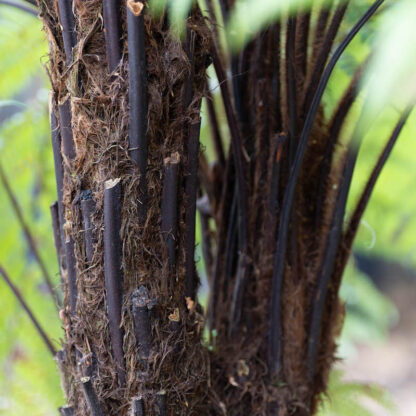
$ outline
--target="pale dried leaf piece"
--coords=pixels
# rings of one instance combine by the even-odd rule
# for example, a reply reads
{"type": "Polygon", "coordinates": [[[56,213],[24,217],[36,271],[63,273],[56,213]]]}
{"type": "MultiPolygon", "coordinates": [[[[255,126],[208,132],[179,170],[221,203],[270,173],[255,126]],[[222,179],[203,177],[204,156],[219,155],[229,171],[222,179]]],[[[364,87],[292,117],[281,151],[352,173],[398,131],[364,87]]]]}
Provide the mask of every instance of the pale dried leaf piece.
{"type": "Polygon", "coordinates": [[[246,360],[239,360],[237,364],[237,373],[239,377],[246,376],[248,376],[250,372],[250,370],[248,366],[245,361],[246,360]]]}
{"type": "Polygon", "coordinates": [[[144,5],[141,1],[137,2],[134,0],[128,0],[127,2],[127,6],[132,13],[136,16],[140,16],[144,7],[144,5]]]}
{"type": "Polygon", "coordinates": [[[190,312],[193,312],[195,307],[195,302],[190,298],[192,297],[185,297],[187,307],[190,312]]]}
{"type": "Polygon", "coordinates": [[[180,315],[179,308],[175,308],[173,313],[169,315],[169,320],[175,322],[179,322],[180,320],[180,315]]]}

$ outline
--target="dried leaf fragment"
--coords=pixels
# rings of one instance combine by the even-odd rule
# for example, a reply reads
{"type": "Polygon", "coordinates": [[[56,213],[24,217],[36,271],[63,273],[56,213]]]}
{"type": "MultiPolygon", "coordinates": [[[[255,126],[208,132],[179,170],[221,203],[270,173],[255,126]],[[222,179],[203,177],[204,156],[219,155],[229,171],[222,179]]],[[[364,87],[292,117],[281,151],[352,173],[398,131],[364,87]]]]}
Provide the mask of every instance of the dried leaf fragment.
{"type": "Polygon", "coordinates": [[[136,16],[140,16],[141,13],[144,7],[144,5],[141,1],[137,2],[134,0],[128,0],[127,2],[127,6],[132,13],[136,16]]]}

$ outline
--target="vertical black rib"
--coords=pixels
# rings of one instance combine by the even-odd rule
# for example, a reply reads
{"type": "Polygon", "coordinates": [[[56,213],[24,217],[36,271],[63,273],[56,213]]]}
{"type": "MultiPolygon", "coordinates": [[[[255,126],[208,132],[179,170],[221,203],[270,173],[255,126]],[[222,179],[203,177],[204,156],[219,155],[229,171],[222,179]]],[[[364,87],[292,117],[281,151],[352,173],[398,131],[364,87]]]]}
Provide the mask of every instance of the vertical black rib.
{"type": "Polygon", "coordinates": [[[240,129],[236,115],[232,103],[228,87],[225,71],[219,58],[215,43],[211,50],[214,66],[220,86],[223,102],[228,123],[230,130],[233,155],[235,162],[237,184],[238,208],[238,216],[239,256],[236,279],[234,287],[232,305],[231,309],[232,321],[230,325],[230,332],[232,332],[239,322],[241,314],[242,296],[243,296],[247,272],[247,261],[246,261],[248,241],[248,217],[247,206],[248,202],[247,185],[245,177],[244,161],[243,156],[243,143],[240,129]]]}
{"type": "Polygon", "coordinates": [[[59,268],[61,268],[62,260],[62,243],[60,229],[59,212],[58,203],[56,200],[50,207],[50,211],[51,215],[53,231],[54,238],[54,242],[56,250],[58,261],[59,268]]]}
{"type": "Polygon", "coordinates": [[[96,375],[97,371],[97,359],[94,353],[93,352],[89,352],[88,354],[82,356],[78,362],[77,364],[79,369],[80,373],[84,377],[93,377],[96,375]]]}
{"type": "Polygon", "coordinates": [[[286,64],[286,90],[287,102],[288,120],[289,142],[289,155],[290,163],[292,163],[296,152],[297,142],[297,105],[296,82],[296,59],[295,55],[296,33],[296,17],[293,16],[288,18],[286,44],[286,54],[285,58],[286,64]]]}
{"type": "Polygon", "coordinates": [[[74,22],[73,5],[73,0],[58,0],[59,16],[62,27],[62,32],[64,47],[66,58],[66,63],[69,65],[72,61],[72,48],[77,44],[77,39],[74,22]]]}
{"type": "Polygon", "coordinates": [[[130,109],[129,132],[129,150],[131,158],[136,164],[140,172],[138,213],[141,225],[145,224],[147,209],[147,184],[146,177],[148,145],[146,133],[147,133],[147,79],[145,45],[145,36],[143,3],[132,0],[127,0],[127,7],[128,46],[129,54],[129,103],[130,109]]]}
{"type": "Polygon", "coordinates": [[[312,315],[308,339],[307,361],[308,379],[312,381],[315,371],[324,306],[329,283],[332,273],[342,229],[342,225],[344,220],[345,209],[353,173],[358,153],[358,147],[356,142],[353,138],[353,142],[349,149],[343,174],[342,182],[336,200],[331,222],[331,226],[322,260],[318,270],[317,284],[312,311],[312,315]]]}
{"type": "Polygon", "coordinates": [[[168,258],[168,263],[170,268],[174,267],[176,263],[176,244],[177,238],[178,214],[178,207],[177,203],[178,199],[178,177],[180,157],[177,152],[164,160],[164,170],[163,189],[161,211],[161,230],[166,243],[168,258]]]}
{"type": "Polygon", "coordinates": [[[69,305],[71,314],[74,315],[76,312],[76,308],[78,292],[77,285],[76,262],[74,251],[74,241],[71,235],[65,243],[65,259],[67,275],[67,279],[69,298],[69,305]]]}
{"type": "Polygon", "coordinates": [[[145,416],[145,412],[144,401],[142,397],[134,397],[132,401],[131,412],[131,416],[145,416]]]}
{"type": "Polygon", "coordinates": [[[195,300],[197,282],[196,282],[194,258],[195,246],[196,209],[196,204],[198,185],[198,159],[199,147],[200,125],[200,120],[189,123],[187,149],[187,166],[185,183],[186,205],[186,210],[185,221],[186,225],[185,240],[185,271],[186,275],[185,292],[185,296],[195,300]]]}
{"type": "Polygon", "coordinates": [[[66,405],[64,406],[59,408],[59,412],[61,416],[74,416],[74,410],[72,406],[66,405]]]}
{"type": "Polygon", "coordinates": [[[120,235],[121,223],[121,184],[120,179],[106,181],[104,193],[104,270],[106,291],[107,309],[111,342],[114,359],[116,363],[119,382],[121,386],[125,386],[125,368],[123,348],[123,333],[120,327],[121,322],[122,304],[122,244],[120,235]]]}
{"type": "Polygon", "coordinates": [[[118,65],[121,59],[121,41],[120,18],[120,9],[121,5],[119,0],[103,0],[103,7],[104,27],[107,61],[110,74],[114,71],[118,65]]]}
{"type": "Polygon", "coordinates": [[[225,111],[231,135],[232,150],[235,161],[235,167],[238,191],[239,213],[239,222],[240,250],[246,255],[247,243],[247,223],[248,219],[247,206],[247,202],[248,198],[247,193],[247,186],[245,176],[243,153],[243,142],[240,129],[232,103],[227,81],[226,74],[221,62],[215,45],[214,44],[211,50],[214,66],[219,83],[225,111]]]}
{"type": "Polygon", "coordinates": [[[164,390],[162,390],[158,392],[156,396],[156,401],[159,412],[159,416],[165,416],[167,415],[166,404],[166,391],[164,390]]]}
{"type": "Polygon", "coordinates": [[[92,222],[92,217],[95,211],[95,204],[92,198],[92,194],[90,190],[86,191],[83,191],[81,195],[81,209],[83,221],[85,248],[86,259],[89,267],[91,266],[94,252],[95,237],[94,232],[94,226],[92,222]]]}
{"type": "Polygon", "coordinates": [[[86,401],[90,410],[91,416],[105,416],[102,410],[96,393],[91,381],[90,377],[82,377],[81,380],[83,390],[86,401]]]}
{"type": "Polygon", "coordinates": [[[61,246],[63,246],[65,241],[64,238],[64,233],[63,231],[64,219],[62,202],[63,198],[63,178],[64,174],[63,169],[63,163],[61,151],[61,137],[56,116],[54,110],[54,106],[51,98],[50,105],[50,119],[51,133],[53,156],[54,160],[55,174],[57,193],[58,210],[59,218],[60,230],[61,242],[61,246]]]}
{"type": "Polygon", "coordinates": [[[140,359],[148,359],[150,354],[151,346],[151,324],[149,314],[149,307],[150,299],[148,291],[145,286],[140,286],[139,289],[134,291],[132,295],[132,309],[136,341],[138,347],[140,359]]]}
{"type": "Polygon", "coordinates": [[[59,105],[60,131],[62,139],[63,147],[63,153],[67,159],[71,160],[75,158],[76,154],[74,141],[73,138],[72,127],[71,125],[72,121],[70,100],[68,96],[63,103],[59,105]]]}

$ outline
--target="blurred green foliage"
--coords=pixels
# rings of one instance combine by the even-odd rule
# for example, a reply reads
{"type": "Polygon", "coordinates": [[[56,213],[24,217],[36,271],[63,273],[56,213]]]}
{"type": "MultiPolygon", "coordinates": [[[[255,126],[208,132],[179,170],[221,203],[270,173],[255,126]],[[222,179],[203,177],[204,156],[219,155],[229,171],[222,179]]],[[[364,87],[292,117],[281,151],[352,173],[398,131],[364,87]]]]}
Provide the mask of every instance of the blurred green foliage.
{"type": "MultiPolygon", "coordinates": [[[[54,285],[59,285],[58,267],[51,232],[49,206],[56,196],[47,109],[48,83],[41,59],[47,54],[47,45],[40,20],[24,13],[5,6],[0,7],[0,162],[23,209],[25,218],[34,235],[43,259],[54,279],[54,285]]],[[[59,379],[54,362],[35,329],[5,284],[0,280],[0,414],[17,416],[29,414],[39,416],[56,415],[58,406],[63,402],[59,379]]],[[[57,347],[62,333],[56,309],[44,285],[42,276],[29,248],[2,186],[0,186],[0,260],[57,347]]]]}
{"type": "Polygon", "coordinates": [[[318,416],[372,416],[374,411],[374,403],[377,407],[388,411],[392,415],[397,414],[395,406],[387,392],[376,385],[372,384],[357,383],[351,382],[345,382],[342,378],[342,373],[338,370],[333,370],[330,376],[328,392],[323,398],[318,412],[318,416]],[[373,404],[371,411],[369,405],[373,404]]]}
{"type": "MultiPolygon", "coordinates": [[[[59,286],[58,270],[50,223],[49,206],[56,196],[47,109],[48,82],[41,62],[46,60],[47,46],[40,20],[0,4],[0,161],[24,210],[25,218],[35,236],[42,256],[54,278],[54,285],[59,286]]],[[[0,281],[0,414],[14,415],[55,415],[57,407],[63,403],[59,380],[54,363],[35,330],[5,284],[0,281]]],[[[377,185],[356,241],[356,250],[375,253],[416,266],[416,253],[415,226],[416,196],[410,190],[415,187],[416,177],[413,173],[416,154],[416,115],[412,115],[409,120],[377,185]]],[[[45,289],[39,269],[30,252],[3,188],[0,185],[0,260],[57,346],[62,332],[55,308],[45,289]]],[[[347,317],[341,340],[342,351],[348,353],[356,340],[372,342],[386,335],[388,327],[397,317],[394,307],[374,286],[366,276],[358,272],[351,263],[347,271],[341,291],[347,303],[347,317]]],[[[373,49],[374,44],[390,34],[395,26],[403,29],[396,42],[411,34],[410,21],[406,19],[405,26],[394,24],[410,0],[402,0],[393,20],[385,25],[381,16],[372,20],[352,43],[334,71],[324,98],[325,115],[329,118],[357,66],[373,49]]],[[[379,99],[384,103],[364,138],[355,174],[349,204],[350,212],[375,162],[399,115],[397,102],[395,107],[384,104],[392,97],[388,94],[379,99]]],[[[328,400],[324,400],[321,416],[366,415],[357,396],[369,396],[390,408],[390,404],[383,392],[376,387],[343,382],[339,373],[334,371],[331,378],[328,400]]],[[[244,0],[231,18],[227,31],[229,40],[236,46],[243,44],[260,28],[282,11],[283,2],[264,0],[244,0]]],[[[344,34],[371,2],[367,0],[357,0],[352,3],[340,32],[344,34]]],[[[179,22],[185,14],[190,0],[179,0],[171,10],[172,19],[179,22]]],[[[212,159],[209,127],[203,118],[201,141],[208,158],[212,159]]],[[[347,141],[352,126],[363,110],[361,100],[355,107],[342,137],[347,141]]],[[[383,71],[387,67],[382,46],[374,56],[375,65],[383,71]]],[[[396,71],[388,71],[386,80],[397,89],[396,71]]],[[[216,102],[220,105],[218,87],[212,91],[216,102]]],[[[203,271],[202,255],[198,247],[199,270],[203,271]]],[[[221,128],[226,138],[228,134],[226,123],[221,123],[221,128]]],[[[406,48],[395,59],[404,59],[406,48]]],[[[210,70],[212,87],[217,84],[210,70]]],[[[294,0],[292,4],[300,4],[301,0],[294,0]]],[[[389,44],[388,53],[394,48],[389,44]]],[[[196,236],[201,239],[199,228],[196,236]]]]}
{"type": "Polygon", "coordinates": [[[342,358],[349,358],[356,352],[354,347],[356,343],[363,344],[370,344],[387,340],[389,328],[398,321],[398,314],[396,309],[392,302],[384,295],[379,291],[369,277],[357,269],[353,260],[351,260],[344,274],[340,294],[345,303],[346,309],[346,319],[342,331],[338,356],[342,358]]]}

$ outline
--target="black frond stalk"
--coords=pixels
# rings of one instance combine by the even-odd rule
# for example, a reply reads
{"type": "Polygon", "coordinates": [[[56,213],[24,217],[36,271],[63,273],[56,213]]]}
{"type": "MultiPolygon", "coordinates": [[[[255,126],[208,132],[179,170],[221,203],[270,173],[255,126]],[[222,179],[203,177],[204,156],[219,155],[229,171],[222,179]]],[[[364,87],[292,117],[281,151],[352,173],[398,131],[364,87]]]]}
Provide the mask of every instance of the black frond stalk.
{"type": "Polygon", "coordinates": [[[59,408],[59,412],[61,416],[74,416],[74,410],[72,406],[66,405],[59,408]]]}
{"type": "Polygon", "coordinates": [[[66,58],[66,63],[69,65],[72,61],[72,51],[75,46],[77,42],[77,37],[75,29],[74,17],[73,10],[73,0],[58,0],[58,4],[60,21],[62,28],[62,33],[65,52],[66,58]]]}
{"type": "Polygon", "coordinates": [[[64,179],[63,161],[61,151],[61,137],[58,125],[58,121],[55,112],[54,105],[52,102],[52,98],[51,96],[49,107],[50,116],[51,134],[52,147],[53,153],[55,173],[56,186],[57,190],[57,198],[59,219],[61,242],[62,247],[65,241],[63,228],[64,222],[63,208],[62,204],[63,198],[63,177],[64,179]]]}
{"type": "Polygon", "coordinates": [[[120,7],[119,0],[103,0],[103,8],[104,28],[106,47],[107,61],[110,74],[117,68],[121,59],[121,32],[120,7]]]}
{"type": "Polygon", "coordinates": [[[358,153],[357,141],[353,137],[353,142],[348,151],[342,177],[342,182],[338,193],[333,211],[331,222],[331,226],[325,247],[324,254],[317,273],[317,286],[315,292],[315,296],[312,308],[311,322],[310,326],[308,339],[307,360],[308,375],[309,381],[312,381],[315,373],[318,350],[322,324],[322,318],[325,305],[326,296],[335,261],[339,243],[342,232],[342,227],[344,219],[346,204],[352,177],[358,153]]]}
{"type": "Polygon", "coordinates": [[[214,66],[220,86],[221,93],[223,101],[228,124],[230,129],[231,137],[231,146],[235,162],[235,166],[237,183],[238,205],[238,225],[239,247],[239,257],[237,269],[236,280],[234,287],[232,305],[231,309],[232,321],[230,328],[231,333],[235,329],[241,317],[241,308],[247,272],[247,255],[248,235],[247,188],[245,173],[243,154],[243,143],[237,118],[232,103],[230,94],[224,69],[222,65],[215,44],[211,50],[214,66]]]}
{"type": "Polygon", "coordinates": [[[151,349],[151,323],[149,313],[150,313],[149,309],[151,301],[147,288],[144,286],[140,286],[138,290],[134,291],[132,295],[132,312],[133,314],[136,342],[139,352],[139,358],[146,360],[149,358],[151,349]]]}
{"type": "Polygon", "coordinates": [[[53,232],[54,238],[54,242],[56,250],[59,268],[61,268],[62,260],[62,243],[60,231],[60,227],[59,212],[58,203],[56,200],[50,207],[50,211],[51,215],[53,232]]]}
{"type": "Polygon", "coordinates": [[[147,139],[147,78],[145,44],[144,11],[144,5],[141,1],[129,0],[127,4],[128,49],[129,51],[129,104],[130,108],[129,131],[129,148],[130,156],[137,166],[140,174],[138,211],[141,225],[145,224],[147,213],[147,183],[146,179],[148,146],[147,139]]]}
{"type": "Polygon", "coordinates": [[[95,390],[90,377],[81,377],[81,382],[86,402],[87,402],[91,415],[92,416],[105,416],[102,410],[95,390]]]}
{"type": "Polygon", "coordinates": [[[145,416],[145,412],[144,401],[142,397],[134,397],[132,401],[131,412],[131,416],[145,416]]]}
{"type": "Polygon", "coordinates": [[[164,390],[162,390],[158,392],[156,396],[156,401],[159,412],[159,416],[165,416],[167,415],[166,402],[166,391],[164,390]]]}
{"type": "Polygon", "coordinates": [[[63,153],[66,158],[69,161],[73,160],[76,156],[75,144],[74,142],[72,128],[71,124],[72,124],[71,108],[70,97],[66,97],[63,103],[59,104],[59,111],[60,131],[62,140],[63,148],[63,153]]]}
{"type": "Polygon", "coordinates": [[[87,265],[91,267],[94,253],[94,247],[96,240],[92,218],[95,212],[95,204],[90,190],[82,191],[81,198],[81,208],[83,223],[84,232],[85,250],[87,265]]]}
{"type": "Polygon", "coordinates": [[[322,76],[308,112],[302,132],[283,201],[278,234],[272,281],[271,306],[270,317],[270,329],[268,351],[269,357],[268,362],[270,374],[273,375],[277,374],[281,368],[281,337],[282,333],[281,320],[281,293],[286,254],[287,242],[287,238],[289,227],[296,186],[307,144],[312,128],[323,94],[332,72],[341,55],[352,40],[364,25],[374,14],[385,0],[377,0],[372,5],[354,26],[338,47],[331,58],[322,76]]]}
{"type": "Polygon", "coordinates": [[[104,269],[106,292],[107,309],[112,349],[117,368],[118,377],[120,386],[125,386],[125,367],[123,347],[123,332],[120,326],[121,322],[122,304],[122,283],[123,279],[122,270],[122,250],[120,233],[121,227],[121,214],[120,210],[121,202],[121,183],[119,178],[114,180],[109,180],[105,182],[104,197],[104,269]]]}
{"type": "Polygon", "coordinates": [[[188,131],[187,152],[187,163],[185,183],[186,204],[185,225],[186,223],[185,246],[185,267],[186,269],[185,296],[195,301],[197,284],[196,279],[196,273],[194,260],[195,244],[196,210],[196,203],[198,187],[198,159],[199,147],[200,125],[200,120],[190,123],[188,131]]]}
{"type": "Polygon", "coordinates": [[[74,241],[70,235],[64,245],[65,249],[65,261],[67,276],[67,281],[69,297],[69,308],[72,315],[76,315],[76,308],[78,295],[77,280],[76,263],[74,241]]]}
{"type": "Polygon", "coordinates": [[[180,158],[179,153],[176,152],[164,160],[164,173],[163,188],[161,212],[161,230],[166,243],[168,258],[168,263],[170,268],[174,267],[176,263],[177,227],[178,229],[178,178],[180,158]]]}

